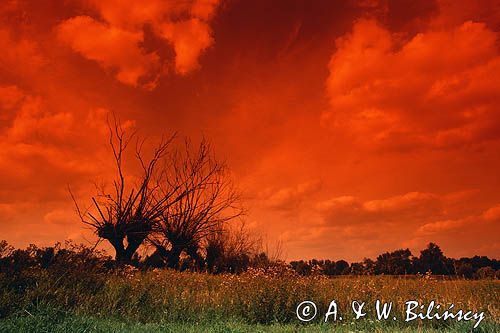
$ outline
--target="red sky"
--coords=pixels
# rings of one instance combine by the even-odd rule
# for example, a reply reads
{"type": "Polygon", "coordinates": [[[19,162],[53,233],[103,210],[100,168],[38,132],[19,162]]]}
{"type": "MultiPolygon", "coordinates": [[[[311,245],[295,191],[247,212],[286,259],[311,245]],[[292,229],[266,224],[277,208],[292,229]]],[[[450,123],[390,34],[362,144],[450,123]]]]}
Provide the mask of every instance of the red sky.
{"type": "Polygon", "coordinates": [[[106,139],[106,113],[112,112],[150,138],[175,131],[198,139],[202,134],[213,142],[218,156],[227,161],[246,199],[248,225],[272,244],[282,241],[286,259],[323,258],[357,260],[406,246],[416,254],[431,240],[440,244],[446,255],[457,257],[477,254],[500,257],[500,202],[500,3],[496,1],[263,1],[213,0],[173,1],[145,0],[140,2],[111,0],[49,1],[4,0],[0,7],[0,237],[19,247],[32,243],[47,245],[70,238],[80,241],[93,238],[77,219],[67,189],[68,183],[82,201],[92,193],[92,183],[109,180],[111,161],[106,139]]]}

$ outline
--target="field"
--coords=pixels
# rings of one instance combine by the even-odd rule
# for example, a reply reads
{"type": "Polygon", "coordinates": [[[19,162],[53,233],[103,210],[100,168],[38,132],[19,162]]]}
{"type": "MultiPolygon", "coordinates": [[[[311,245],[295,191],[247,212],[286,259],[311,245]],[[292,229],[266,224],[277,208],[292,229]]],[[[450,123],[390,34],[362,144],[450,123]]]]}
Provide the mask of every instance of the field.
{"type": "Polygon", "coordinates": [[[394,331],[413,332],[451,331],[470,332],[476,321],[414,320],[408,323],[404,322],[406,300],[414,300],[424,304],[434,301],[447,308],[453,302],[456,310],[484,311],[484,319],[475,331],[490,332],[500,332],[500,282],[496,280],[473,280],[439,279],[429,276],[409,278],[401,278],[385,276],[369,276],[328,278],[323,276],[302,277],[286,269],[276,269],[271,271],[252,270],[240,275],[215,275],[167,270],[159,270],[144,272],[129,270],[112,273],[64,274],[57,276],[45,270],[31,270],[16,278],[0,274],[0,332],[174,332],[178,331],[195,332],[284,332],[371,331],[390,332],[394,331]],[[313,301],[318,307],[318,316],[310,322],[302,323],[297,319],[296,306],[304,300],[313,301]],[[375,315],[375,301],[395,302],[390,319],[378,321],[375,315]],[[325,314],[332,299],[336,301],[342,320],[323,322],[325,314]],[[365,303],[366,316],[355,321],[351,305],[353,299],[365,303]]]}

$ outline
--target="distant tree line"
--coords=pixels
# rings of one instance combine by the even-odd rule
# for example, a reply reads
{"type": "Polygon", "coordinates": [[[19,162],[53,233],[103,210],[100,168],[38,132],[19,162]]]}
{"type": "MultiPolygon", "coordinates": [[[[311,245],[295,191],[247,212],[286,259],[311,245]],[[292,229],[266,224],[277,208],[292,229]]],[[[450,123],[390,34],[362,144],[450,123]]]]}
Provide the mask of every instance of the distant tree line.
{"type": "Polygon", "coordinates": [[[500,278],[500,261],[496,259],[491,259],[485,256],[475,256],[471,258],[465,258],[455,259],[446,257],[443,253],[439,246],[433,243],[429,243],[427,247],[421,251],[419,256],[413,256],[409,249],[401,249],[391,252],[386,252],[380,255],[374,260],[366,258],[361,262],[354,262],[350,264],[344,260],[333,261],[329,260],[320,260],[314,259],[306,261],[303,260],[290,262],[291,267],[299,274],[307,276],[316,273],[330,276],[339,275],[409,275],[422,274],[445,275],[457,276],[465,278],[500,278]]]}
{"type": "MultiPolygon", "coordinates": [[[[446,257],[438,245],[431,243],[422,251],[418,257],[412,255],[410,249],[403,249],[381,254],[375,260],[365,259],[361,262],[348,263],[344,260],[303,260],[286,263],[275,258],[270,258],[266,252],[252,252],[247,248],[241,247],[240,238],[247,238],[242,233],[230,236],[220,243],[209,245],[202,257],[204,265],[193,265],[193,259],[188,256],[182,256],[176,269],[212,273],[210,274],[231,273],[239,274],[251,268],[267,269],[277,267],[288,267],[300,275],[306,276],[315,275],[335,276],[346,275],[440,275],[460,277],[469,279],[500,278],[500,261],[483,256],[455,259],[446,257]]],[[[64,245],[58,243],[53,246],[40,248],[32,244],[25,249],[16,249],[4,241],[0,241],[0,273],[9,275],[24,274],[32,269],[45,269],[66,276],[74,275],[77,280],[79,274],[104,273],[124,268],[123,264],[105,253],[83,245],[79,245],[69,242],[64,245]]],[[[143,257],[136,255],[131,262],[131,266],[135,269],[144,270],[162,268],[169,268],[162,261],[160,265],[149,255],[143,257]]]]}

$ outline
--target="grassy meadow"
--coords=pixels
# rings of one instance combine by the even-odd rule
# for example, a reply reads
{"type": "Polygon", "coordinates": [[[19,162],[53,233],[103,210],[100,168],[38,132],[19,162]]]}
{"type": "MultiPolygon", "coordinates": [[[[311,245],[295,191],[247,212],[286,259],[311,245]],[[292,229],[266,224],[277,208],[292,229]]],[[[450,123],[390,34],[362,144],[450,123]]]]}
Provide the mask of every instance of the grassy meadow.
{"type": "Polygon", "coordinates": [[[96,272],[80,273],[64,272],[52,273],[46,270],[36,269],[25,271],[17,277],[0,273],[0,332],[238,332],[326,332],[330,331],[349,332],[359,331],[372,332],[432,332],[437,331],[470,332],[475,322],[470,322],[415,320],[409,323],[404,323],[404,301],[415,300],[427,304],[433,300],[445,307],[454,302],[456,309],[484,311],[485,318],[474,332],[500,332],[500,282],[496,280],[478,280],[440,279],[429,276],[407,278],[384,276],[346,276],[334,278],[322,276],[300,276],[288,269],[280,267],[266,270],[252,269],[240,275],[223,274],[217,275],[169,270],[137,271],[131,268],[104,274],[96,272]],[[309,323],[299,323],[295,312],[297,304],[305,300],[314,301],[318,308],[318,316],[309,323]],[[392,314],[396,315],[397,320],[376,321],[374,306],[376,300],[395,302],[392,314]],[[343,321],[323,323],[324,315],[331,300],[336,300],[343,321]],[[351,307],[352,300],[366,301],[366,316],[358,320],[354,319],[351,307]]]}

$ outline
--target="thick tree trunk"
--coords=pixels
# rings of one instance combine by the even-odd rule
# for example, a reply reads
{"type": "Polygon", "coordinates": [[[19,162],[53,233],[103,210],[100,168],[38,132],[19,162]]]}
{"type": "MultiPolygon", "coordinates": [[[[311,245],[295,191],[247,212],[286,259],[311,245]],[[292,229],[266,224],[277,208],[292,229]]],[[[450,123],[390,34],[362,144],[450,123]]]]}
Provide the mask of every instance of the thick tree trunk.
{"type": "Polygon", "coordinates": [[[156,252],[164,258],[166,262],[166,266],[170,268],[177,269],[179,268],[180,258],[182,251],[186,251],[186,254],[190,256],[195,262],[199,270],[203,267],[204,263],[203,258],[198,254],[197,250],[197,246],[190,246],[186,247],[185,245],[181,244],[172,244],[171,248],[172,249],[168,250],[164,247],[160,245],[156,245],[156,252]]]}
{"type": "Polygon", "coordinates": [[[177,269],[179,265],[180,258],[183,248],[182,246],[174,245],[173,245],[171,249],[168,251],[167,260],[167,266],[171,268],[177,269]]]}
{"type": "Polygon", "coordinates": [[[132,261],[132,259],[137,250],[143,242],[145,238],[145,237],[140,236],[142,237],[136,237],[130,238],[132,237],[127,237],[127,246],[125,250],[125,259],[129,265],[132,261]]]}
{"type": "Polygon", "coordinates": [[[125,248],[124,242],[124,238],[114,238],[112,239],[108,239],[115,251],[115,259],[119,264],[124,265],[129,265],[132,263],[132,259],[138,248],[142,244],[143,240],[136,239],[135,241],[128,243],[125,248]]]}
{"type": "Polygon", "coordinates": [[[124,238],[110,238],[112,239],[108,239],[115,251],[115,259],[118,263],[123,264],[127,264],[131,261],[126,258],[128,258],[124,244],[124,238]]]}
{"type": "Polygon", "coordinates": [[[203,269],[204,263],[203,257],[199,255],[198,250],[198,246],[188,246],[186,250],[187,255],[188,255],[194,260],[196,267],[197,270],[199,271],[203,269]]]}

